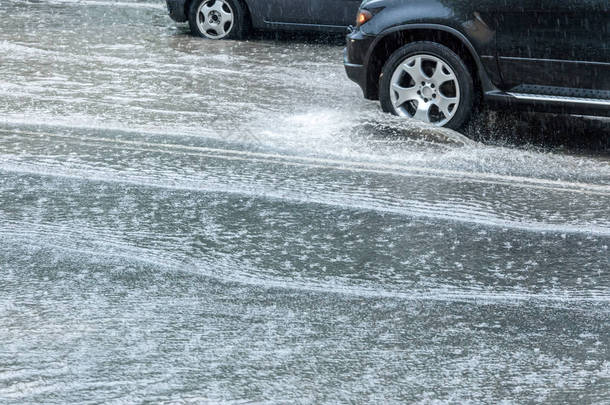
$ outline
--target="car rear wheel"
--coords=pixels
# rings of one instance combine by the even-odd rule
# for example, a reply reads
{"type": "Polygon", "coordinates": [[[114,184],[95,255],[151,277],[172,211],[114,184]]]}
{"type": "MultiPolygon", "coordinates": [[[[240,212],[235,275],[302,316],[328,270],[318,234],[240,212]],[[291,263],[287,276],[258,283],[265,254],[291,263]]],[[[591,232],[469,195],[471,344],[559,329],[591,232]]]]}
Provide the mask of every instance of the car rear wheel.
{"type": "Polygon", "coordinates": [[[451,49],[436,43],[424,41],[411,43],[395,51],[384,65],[380,82],[380,98],[382,109],[387,112],[400,116],[408,117],[434,125],[455,129],[462,127],[470,116],[473,108],[474,92],[473,79],[465,63],[451,49]]]}
{"type": "Polygon", "coordinates": [[[205,38],[214,39],[241,39],[247,34],[247,19],[245,11],[241,3],[237,0],[196,0],[191,3],[189,14],[189,23],[192,33],[205,38]]]}

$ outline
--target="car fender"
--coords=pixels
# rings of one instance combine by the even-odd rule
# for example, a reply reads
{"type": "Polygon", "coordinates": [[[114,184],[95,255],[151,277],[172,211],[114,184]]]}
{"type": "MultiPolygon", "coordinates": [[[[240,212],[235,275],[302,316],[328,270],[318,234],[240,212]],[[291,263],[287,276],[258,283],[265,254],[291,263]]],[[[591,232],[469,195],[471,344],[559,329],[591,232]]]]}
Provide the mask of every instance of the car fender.
{"type": "Polygon", "coordinates": [[[492,69],[495,75],[497,63],[494,55],[486,55],[487,63],[483,64],[481,57],[478,51],[465,34],[454,28],[446,25],[426,23],[414,23],[398,25],[385,30],[378,34],[370,47],[365,57],[365,65],[368,66],[370,61],[371,56],[379,43],[387,36],[397,32],[403,32],[417,30],[427,30],[442,31],[450,34],[456,38],[464,45],[471,55],[477,66],[478,75],[485,92],[492,91],[496,89],[488,73],[488,69],[492,69]]]}

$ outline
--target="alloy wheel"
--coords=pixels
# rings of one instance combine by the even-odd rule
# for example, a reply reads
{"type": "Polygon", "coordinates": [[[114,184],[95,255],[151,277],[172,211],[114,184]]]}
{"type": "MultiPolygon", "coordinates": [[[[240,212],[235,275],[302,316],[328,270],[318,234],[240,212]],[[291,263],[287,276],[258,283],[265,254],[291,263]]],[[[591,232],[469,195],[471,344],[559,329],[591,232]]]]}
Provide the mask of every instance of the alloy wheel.
{"type": "Polygon", "coordinates": [[[234,12],[228,2],[221,0],[207,0],[202,2],[197,11],[197,24],[201,33],[208,38],[213,39],[222,39],[228,35],[233,27],[234,23],[234,12]]]}
{"type": "Polygon", "coordinates": [[[397,114],[439,126],[443,126],[448,123],[457,111],[460,101],[460,89],[456,75],[452,68],[443,60],[435,56],[423,54],[419,54],[408,57],[395,70],[390,81],[390,99],[397,114]]]}

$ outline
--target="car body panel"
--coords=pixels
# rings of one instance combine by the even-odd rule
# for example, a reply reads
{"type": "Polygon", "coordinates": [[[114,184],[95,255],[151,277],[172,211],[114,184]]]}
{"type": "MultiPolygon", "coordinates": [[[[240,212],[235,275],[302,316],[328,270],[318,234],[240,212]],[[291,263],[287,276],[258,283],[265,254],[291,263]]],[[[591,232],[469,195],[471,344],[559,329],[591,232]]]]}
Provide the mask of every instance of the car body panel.
{"type": "Polygon", "coordinates": [[[508,0],[497,6],[493,18],[498,28],[497,44],[498,62],[503,76],[505,88],[510,88],[522,85],[538,85],[610,90],[610,13],[608,0],[508,0]]]}
{"type": "Polygon", "coordinates": [[[377,0],[364,3],[370,8],[382,8],[375,17],[361,28],[364,34],[377,36],[391,31],[397,27],[416,24],[430,24],[447,27],[459,32],[467,37],[470,42],[474,45],[479,55],[495,55],[495,30],[490,19],[488,10],[498,0],[472,1],[460,1],[458,6],[449,7],[450,0],[395,0],[381,1],[377,0]]]}
{"type": "Polygon", "coordinates": [[[251,13],[261,17],[257,20],[270,24],[277,23],[307,25],[338,26],[346,27],[354,22],[360,4],[360,0],[246,0],[251,13]]]}
{"type": "Polygon", "coordinates": [[[170,18],[177,22],[187,22],[188,18],[186,7],[186,0],[166,0],[166,4],[170,18]]]}

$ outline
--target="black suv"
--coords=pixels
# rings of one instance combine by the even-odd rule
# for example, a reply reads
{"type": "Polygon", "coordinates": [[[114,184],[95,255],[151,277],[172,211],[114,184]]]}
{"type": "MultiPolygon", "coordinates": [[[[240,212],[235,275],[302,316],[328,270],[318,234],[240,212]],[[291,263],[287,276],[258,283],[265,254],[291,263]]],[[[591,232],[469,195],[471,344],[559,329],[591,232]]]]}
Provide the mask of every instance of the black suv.
{"type": "Polygon", "coordinates": [[[486,103],[563,113],[610,116],[610,0],[364,0],[357,18],[357,26],[348,36],[344,62],[348,76],[360,85],[366,99],[379,99],[384,111],[455,129],[461,127],[469,118],[474,104],[480,97],[486,103]]]}

